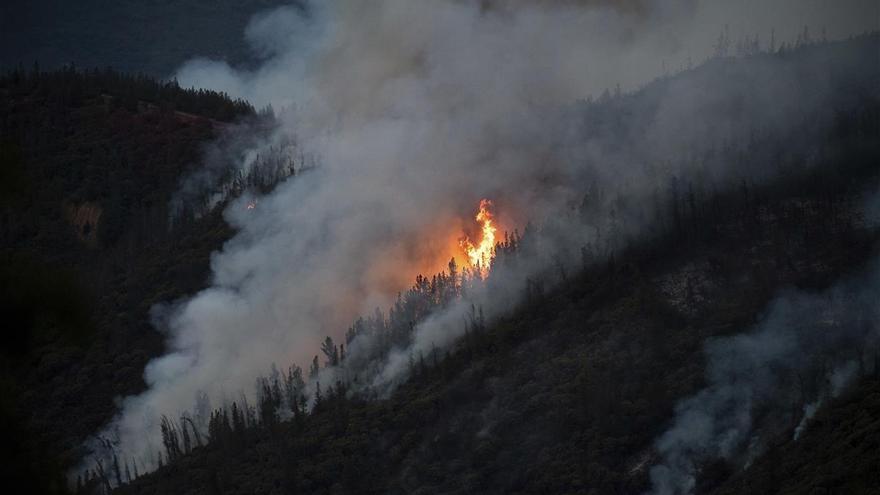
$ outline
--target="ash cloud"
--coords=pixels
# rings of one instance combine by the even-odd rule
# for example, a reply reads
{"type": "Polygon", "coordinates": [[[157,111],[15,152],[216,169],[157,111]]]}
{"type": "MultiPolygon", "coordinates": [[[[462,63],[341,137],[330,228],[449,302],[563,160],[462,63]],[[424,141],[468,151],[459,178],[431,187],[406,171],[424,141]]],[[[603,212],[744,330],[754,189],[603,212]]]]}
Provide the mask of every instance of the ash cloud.
{"type": "MultiPolygon", "coordinates": [[[[280,109],[278,135],[294,139],[298,150],[319,157],[320,168],[282,183],[250,210],[244,198],[229,203],[224,216],[239,233],[212,257],[211,287],[162,311],[158,325],[168,332],[167,354],[150,362],[145,372],[146,392],[122,399],[120,413],[101,435],[116,439],[124,458],[134,457],[149,470],[159,445],[159,416],[189,409],[203,392],[217,404],[248,389],[271,362],[308,364],[326,334],[338,338],[357,316],[385,306],[420,273],[432,274],[445,267],[480,198],[496,199],[502,229],[522,227],[529,221],[547,226],[581,200],[585,184],[592,184],[643,203],[669,175],[695,173],[685,166],[646,174],[644,162],[655,163],[693,145],[702,148],[747,135],[756,122],[776,130],[827,103],[823,92],[809,100],[796,90],[795,71],[756,73],[756,79],[776,81],[763,87],[761,96],[778,103],[768,108],[758,100],[741,114],[705,114],[714,94],[685,83],[672,85],[618,131],[597,131],[584,123],[573,103],[620,84],[624,90],[636,88],[671,68],[706,59],[725,23],[745,33],[796,32],[805,24],[827,26],[828,36],[844,36],[871,28],[864,14],[876,9],[871,2],[761,2],[761,9],[734,8],[727,2],[488,2],[389,0],[368,2],[342,0],[281,9],[256,16],[245,34],[263,61],[256,70],[238,70],[218,61],[193,60],[176,75],[181,84],[208,87],[280,109]]],[[[496,295],[480,294],[427,320],[416,329],[413,347],[375,365],[376,386],[385,390],[405,375],[404,355],[449,343],[462,332],[461,319],[473,301],[484,305],[489,317],[509,307],[527,275],[543,270],[548,260],[565,248],[591,241],[595,228],[549,230],[535,263],[514,274],[499,273],[496,295]]],[[[721,164],[707,173],[723,183],[746,172],[721,164]]],[[[621,230],[637,236],[644,221],[620,211],[621,230]]],[[[602,223],[609,204],[599,206],[594,223],[602,223]]]]}

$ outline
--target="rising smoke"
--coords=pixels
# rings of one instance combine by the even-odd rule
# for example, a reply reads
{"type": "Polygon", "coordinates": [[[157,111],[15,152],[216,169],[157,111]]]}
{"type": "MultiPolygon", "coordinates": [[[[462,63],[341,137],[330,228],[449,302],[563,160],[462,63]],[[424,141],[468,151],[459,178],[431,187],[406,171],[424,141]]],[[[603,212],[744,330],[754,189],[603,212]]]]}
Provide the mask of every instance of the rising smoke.
{"type": "Polygon", "coordinates": [[[655,442],[662,461],[650,471],[654,495],[683,495],[694,492],[701,468],[713,460],[724,459],[740,466],[747,466],[756,455],[761,453],[768,438],[793,429],[794,441],[801,436],[821,403],[829,397],[837,396],[854,377],[875,372],[880,354],[880,309],[876,306],[880,296],[880,259],[861,276],[844,281],[825,292],[817,294],[794,293],[778,297],[770,306],[761,323],[751,331],[730,337],[718,338],[706,343],[708,387],[677,404],[674,424],[655,442]]]}
{"type": "MultiPolygon", "coordinates": [[[[458,253],[457,241],[481,198],[495,199],[502,229],[555,222],[581,200],[585,183],[644,203],[670,175],[688,176],[696,171],[686,165],[661,169],[645,167],[675,156],[683,150],[708,149],[720,142],[744,140],[757,125],[769,132],[783,132],[788,123],[827,106],[829,94],[799,92],[795,70],[769,70],[749,75],[759,93],[748,107],[733,115],[715,107],[714,86],[725,87],[724,79],[671,84],[619,128],[601,129],[585,124],[574,103],[620,86],[625,91],[709,57],[725,24],[732,37],[757,35],[792,40],[804,25],[825,26],[827,37],[840,37],[871,28],[872,1],[762,1],[759,19],[748,6],[722,1],[671,0],[666,2],[387,0],[372,2],[341,0],[275,10],[255,17],[245,35],[262,61],[256,70],[237,70],[217,61],[193,60],[175,75],[182,84],[209,87],[280,109],[277,133],[260,143],[293,139],[299,151],[320,157],[320,168],[282,183],[250,210],[242,199],[230,203],[224,217],[239,233],[212,257],[212,285],[188,300],[156,310],[157,326],[168,332],[167,354],[150,362],[144,373],[148,391],[122,400],[120,413],[101,435],[117,439],[120,453],[151,469],[159,446],[159,417],[189,409],[203,392],[217,404],[236,397],[273,363],[308,363],[325,335],[339,336],[357,316],[388,305],[417,273],[435,273],[458,253]]],[[[376,364],[374,386],[386,390],[406,373],[406,359],[412,352],[449,344],[461,331],[470,300],[426,320],[415,331],[413,349],[405,349],[376,364]]],[[[505,296],[518,293],[522,281],[562,248],[594,241],[594,229],[559,229],[535,264],[507,280],[505,296]]],[[[508,307],[515,298],[474,294],[490,316],[508,307]]],[[[722,184],[749,172],[720,165],[701,172],[722,184]]],[[[638,235],[645,221],[620,210],[616,218],[625,234],[638,235]]],[[[601,204],[592,223],[602,224],[609,204],[601,204]]]]}

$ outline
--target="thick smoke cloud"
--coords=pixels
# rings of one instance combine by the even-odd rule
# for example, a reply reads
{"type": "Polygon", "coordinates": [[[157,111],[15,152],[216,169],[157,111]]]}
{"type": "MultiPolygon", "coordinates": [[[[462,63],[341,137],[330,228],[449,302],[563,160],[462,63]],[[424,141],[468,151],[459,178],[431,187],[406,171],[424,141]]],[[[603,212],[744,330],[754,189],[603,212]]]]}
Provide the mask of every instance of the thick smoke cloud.
{"type": "MultiPolygon", "coordinates": [[[[280,130],[269,142],[293,139],[301,151],[320,157],[321,167],[281,184],[251,211],[242,199],[231,203],[224,215],[239,233],[212,257],[212,286],[184,302],[156,311],[157,325],[168,333],[168,354],[152,361],[144,372],[148,391],[122,400],[122,411],[102,435],[117,438],[123,455],[151,468],[159,445],[159,416],[192,408],[197,396],[207,392],[215,406],[249,388],[271,363],[308,363],[324,335],[340,336],[356,316],[388,305],[417,273],[435,273],[458,253],[457,241],[481,197],[496,199],[502,229],[545,223],[580,200],[582,190],[574,185],[590,181],[644,200],[655,190],[657,177],[644,175],[638,160],[705,140],[710,143],[747,134],[740,117],[722,117],[713,137],[697,121],[702,107],[692,104],[694,87],[675,87],[626,134],[585,140],[567,109],[571,103],[620,84],[624,89],[637,87],[664,71],[706,58],[725,22],[745,33],[766,35],[774,24],[780,39],[805,25],[827,25],[828,36],[840,36],[870,28],[864,13],[876,10],[871,2],[761,2],[760,19],[749,17],[756,9],[738,9],[723,1],[613,2],[467,2],[451,0],[387,0],[368,2],[340,0],[302,8],[289,7],[256,16],[245,35],[263,61],[257,70],[236,70],[219,61],[194,60],[176,74],[181,84],[209,87],[280,109],[280,130]]],[[[415,332],[417,350],[450,342],[460,330],[464,304],[429,320],[415,332]]],[[[784,82],[766,89],[781,105],[765,116],[748,118],[781,126],[797,111],[825,103],[819,99],[785,105],[788,88],[784,82]]],[[[381,364],[379,385],[399,379],[406,351],[381,364]]],[[[572,232],[578,243],[588,233],[572,232]]],[[[633,219],[628,229],[638,232],[639,224],[633,219]]]]}
{"type": "MultiPolygon", "coordinates": [[[[248,99],[257,106],[303,104],[303,96],[316,90],[335,97],[385,94],[398,102],[393,90],[404,89],[406,83],[433,79],[431,86],[418,85],[424,89],[482,89],[483,98],[502,88],[525,91],[532,82],[538,83],[526,95],[546,101],[584,97],[620,85],[625,90],[635,88],[665,71],[674,71],[703,61],[714,52],[719,35],[725,28],[734,40],[758,36],[766,47],[774,37],[777,44],[794,41],[807,26],[815,38],[837,39],[877,29],[880,6],[870,0],[747,0],[738,2],[683,0],[650,1],[578,0],[544,2],[533,0],[498,0],[489,2],[425,1],[407,2],[389,0],[365,5],[338,1],[308,8],[308,14],[298,7],[285,7],[254,17],[245,37],[266,60],[257,70],[237,70],[222,62],[198,58],[186,64],[175,74],[182,84],[209,87],[248,99]],[[314,83],[332,83],[328,89],[314,83]]],[[[350,100],[335,101],[348,114],[350,100]]],[[[390,111],[387,101],[377,100],[378,107],[390,111]]],[[[356,100],[359,106],[374,100],[369,98],[356,100]]]]}

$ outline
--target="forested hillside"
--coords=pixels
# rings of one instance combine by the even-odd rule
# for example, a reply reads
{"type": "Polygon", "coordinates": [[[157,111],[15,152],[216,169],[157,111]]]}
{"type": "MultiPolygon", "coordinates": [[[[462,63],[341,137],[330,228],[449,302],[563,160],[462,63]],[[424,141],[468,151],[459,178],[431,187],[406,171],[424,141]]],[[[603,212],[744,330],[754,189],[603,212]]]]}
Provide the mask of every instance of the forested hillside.
{"type": "MultiPolygon", "coordinates": [[[[670,158],[738,164],[745,174],[735,187],[715,188],[696,179],[659,184],[648,236],[622,240],[608,252],[584,245],[577,260],[554,271],[553,281],[528,283],[522,303],[505,316],[487,322],[475,307],[464,336],[449,351],[409,356],[409,380],[385,400],[360,393],[358,378],[322,384],[307,398],[302,370],[276,371],[258,382],[258,404],[234,401],[196,418],[168,410],[162,425],[163,446],[156,453],[161,469],[138,477],[138,460],[115,458],[111,465],[98,463],[79,482],[83,493],[118,485],[118,493],[644,493],[659,479],[652,467],[670,460],[662,442],[691,397],[710,398],[718,379],[711,342],[739,342],[774,326],[780,306],[804,304],[823,318],[779,321],[796,336],[833,335],[836,328],[869,325],[858,311],[848,311],[852,286],[874,286],[871,264],[878,254],[876,193],[880,171],[880,100],[876,65],[854,78],[826,76],[818,67],[832,59],[845,69],[877,54],[877,35],[840,43],[821,44],[740,59],[720,58],[674,77],[661,79],[632,95],[610,95],[574,106],[589,134],[632,132],[671,86],[716,89],[714,105],[730,112],[753,105],[753,73],[771,74],[781,66],[800,75],[798,91],[814,95],[827,80],[834,86],[830,121],[809,114],[770,134],[760,124],[741,142],[718,142],[705,155],[670,158]],[[758,183],[744,171],[760,171],[767,175],[758,183]],[[207,436],[194,423],[207,422],[207,436]]],[[[876,468],[880,412],[877,408],[878,359],[871,349],[853,349],[850,342],[827,341],[827,346],[803,347],[831,363],[831,352],[850,353],[857,364],[850,387],[832,395],[824,383],[829,371],[772,360],[755,368],[779,368],[769,399],[756,403],[748,456],[694,454],[696,493],[871,493],[880,483],[876,468]]],[[[355,322],[346,344],[363,332],[375,332],[390,347],[407,340],[413,321],[392,311],[355,322]]],[[[421,300],[445,304],[441,281],[456,277],[451,270],[428,282],[420,277],[393,310],[421,300]]],[[[497,247],[513,263],[535,233],[527,231],[497,247]]],[[[342,366],[346,351],[329,340],[323,350],[326,368],[342,366]]],[[[578,212],[587,223],[602,191],[586,189],[578,212]]],[[[620,209],[647,207],[622,203],[620,209]]],[[[312,376],[321,367],[316,356],[312,376]]]]}
{"type": "Polygon", "coordinates": [[[142,371],[147,360],[162,351],[162,337],[150,325],[149,309],[157,302],[170,300],[200,288],[206,281],[209,256],[231,233],[217,212],[204,217],[198,222],[179,221],[171,228],[169,206],[184,174],[203,162],[203,146],[239,118],[253,118],[254,110],[247,104],[210,91],[189,91],[142,76],[130,76],[107,70],[82,72],[69,68],[44,73],[29,67],[0,76],[0,301],[5,321],[0,367],[0,395],[2,399],[2,436],[8,444],[2,460],[2,479],[12,487],[17,480],[33,488],[33,493],[65,491],[65,472],[83,455],[76,448],[114,413],[114,398],[143,388],[142,371]]]}
{"type": "MultiPolygon", "coordinates": [[[[701,388],[704,338],[735,333],[755,322],[777,290],[793,287],[815,292],[829,286],[838,276],[860,269],[876,251],[876,234],[867,230],[851,200],[856,191],[823,185],[824,174],[804,182],[786,183],[787,194],[775,189],[744,191],[740,198],[729,198],[726,214],[713,213],[662,242],[618,256],[613,263],[574,275],[558,289],[536,296],[513,315],[487,328],[477,328],[448,355],[417,357],[411,381],[390,400],[376,402],[347,397],[344,383],[329,388],[311,412],[280,423],[273,415],[272,396],[247,420],[238,405],[220,414],[208,446],[196,447],[196,439],[179,440],[170,465],[119,490],[123,493],[338,493],[562,493],[640,493],[648,488],[648,468],[654,460],[651,441],[663,432],[676,400],[701,388]]],[[[751,469],[762,476],[738,475],[730,484],[747,483],[752,493],[772,493],[775,487],[803,494],[793,487],[826,488],[832,493],[861,493],[880,482],[876,472],[876,436],[880,426],[872,375],[845,399],[851,417],[833,402],[798,444],[789,439],[760,458],[751,469]],[[847,454],[851,448],[863,453],[820,470],[826,449],[847,454]],[[858,421],[857,437],[835,434],[834,424],[858,421]],[[779,465],[780,451],[791,453],[790,464],[779,465]]],[[[717,487],[720,492],[742,493],[741,488],[722,488],[735,469],[722,463],[707,468],[700,493],[717,487]]],[[[792,430],[800,418],[794,415],[785,420],[792,430]]]]}
{"type": "Polygon", "coordinates": [[[872,0],[80,0],[0,1],[0,484],[6,493],[70,495],[394,494],[880,495],[880,3],[872,0]]]}

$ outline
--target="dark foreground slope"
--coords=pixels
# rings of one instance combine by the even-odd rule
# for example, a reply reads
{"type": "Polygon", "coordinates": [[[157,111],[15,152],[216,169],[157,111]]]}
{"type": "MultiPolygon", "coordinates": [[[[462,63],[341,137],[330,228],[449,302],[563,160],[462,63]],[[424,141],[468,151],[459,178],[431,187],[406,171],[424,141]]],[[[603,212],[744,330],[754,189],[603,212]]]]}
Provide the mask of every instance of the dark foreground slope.
{"type": "Polygon", "coordinates": [[[144,386],[141,376],[146,361],[162,351],[162,337],[149,325],[149,308],[157,302],[171,300],[205,285],[210,252],[218,248],[230,232],[217,213],[197,223],[182,222],[170,230],[168,205],[183,173],[200,163],[203,144],[214,138],[224,122],[254,113],[248,105],[215,93],[186,91],[142,77],[130,77],[107,71],[84,74],[67,69],[50,73],[16,72],[0,77],[0,306],[4,320],[0,354],[0,408],[4,458],[0,459],[4,486],[24,480],[35,493],[64,490],[64,471],[81,458],[75,448],[113,416],[115,397],[136,392],[144,386]]]}
{"type": "Polygon", "coordinates": [[[798,441],[793,441],[790,436],[777,439],[777,443],[751,467],[735,475],[712,493],[722,494],[759,493],[765,492],[795,495],[805,493],[877,493],[880,488],[880,476],[877,472],[880,443],[880,375],[863,381],[817,413],[812,422],[808,433],[798,441]]]}
{"type": "MultiPolygon", "coordinates": [[[[449,353],[413,360],[410,380],[387,400],[369,401],[346,395],[345,384],[338,384],[306,415],[281,423],[269,413],[262,423],[245,428],[240,423],[214,429],[210,444],[179,454],[174,462],[117,489],[120,494],[189,493],[642,493],[650,488],[650,467],[659,461],[654,442],[672,423],[676,403],[706,386],[704,344],[708,338],[742,333],[760,321],[775,297],[783,291],[819,293],[851,274],[859,273],[880,253],[876,225],[866,218],[865,197],[876,192],[880,165],[880,101],[875,94],[851,90],[857,101],[837,110],[833,126],[816,129],[809,120],[794,122],[782,141],[720,144],[712,159],[738,161],[754,169],[786,169],[760,186],[744,180],[738,188],[708,191],[695,184],[681,184],[682,190],[696,189],[689,199],[675,195],[659,215],[656,235],[621,249],[608,259],[564,275],[553,290],[530,290],[523,303],[506,317],[469,332],[449,353]]],[[[791,439],[804,403],[777,419],[781,429],[770,434],[769,445],[744,473],[737,461],[715,460],[697,469],[697,492],[742,493],[861,493],[880,485],[876,433],[880,427],[876,372],[857,375],[853,389],[823,405],[798,441],[791,439]]],[[[722,73],[736,77],[735,62],[720,60],[681,78],[710,80],[722,73]]],[[[878,42],[875,37],[832,50],[851,50],[870,64],[878,42]]],[[[748,98],[748,80],[735,80],[735,98],[748,98]]],[[[648,103],[663,87],[653,86],[637,97],[648,103]]],[[[623,103],[610,102],[605,109],[620,110],[623,103]]],[[[773,65],[764,55],[755,63],[773,65]]]]}
{"type": "MultiPolygon", "coordinates": [[[[330,397],[311,415],[297,423],[285,423],[235,432],[120,490],[125,493],[639,493],[648,487],[647,470],[652,460],[652,441],[665,430],[676,401],[702,387],[702,345],[706,337],[735,333],[754,323],[776,290],[791,286],[814,290],[827,286],[840,274],[858,270],[876,248],[875,236],[862,229],[852,211],[840,204],[797,198],[801,206],[791,212],[802,220],[757,222],[760,234],[743,235],[742,225],[729,224],[731,235],[718,237],[716,242],[674,246],[659,260],[655,253],[623,257],[612,266],[578,275],[558,289],[533,301],[505,320],[462,342],[450,356],[419,369],[410,383],[388,401],[366,402],[330,397]],[[699,285],[694,300],[689,300],[685,286],[699,285]],[[779,237],[813,240],[778,243],[779,237]],[[832,217],[820,212],[837,209],[832,217]]],[[[800,457],[798,469],[782,468],[777,474],[793,487],[804,473],[826,461],[815,451],[799,451],[804,445],[827,444],[845,454],[855,447],[848,437],[825,431],[824,422],[807,432],[801,444],[787,447],[800,457]]],[[[862,448],[856,462],[834,464],[831,488],[858,479],[861,486],[876,486],[880,479],[870,467],[878,462],[876,449],[862,448]]],[[[837,413],[836,421],[865,423],[864,429],[878,431],[880,412],[872,404],[875,385],[865,384],[866,396],[853,391],[848,414],[837,413]]]]}

